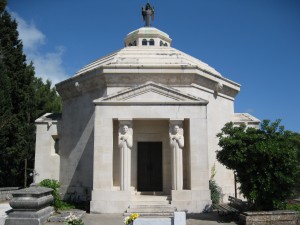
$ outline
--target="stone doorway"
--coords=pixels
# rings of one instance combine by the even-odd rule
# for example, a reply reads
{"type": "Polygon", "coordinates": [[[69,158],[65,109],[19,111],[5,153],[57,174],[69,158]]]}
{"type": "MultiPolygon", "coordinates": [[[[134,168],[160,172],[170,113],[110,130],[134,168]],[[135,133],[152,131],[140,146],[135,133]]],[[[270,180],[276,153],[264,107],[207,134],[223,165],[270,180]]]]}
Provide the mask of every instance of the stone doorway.
{"type": "Polygon", "coordinates": [[[138,142],[138,166],[138,177],[137,190],[143,192],[163,192],[162,165],[162,142],[138,142]]]}

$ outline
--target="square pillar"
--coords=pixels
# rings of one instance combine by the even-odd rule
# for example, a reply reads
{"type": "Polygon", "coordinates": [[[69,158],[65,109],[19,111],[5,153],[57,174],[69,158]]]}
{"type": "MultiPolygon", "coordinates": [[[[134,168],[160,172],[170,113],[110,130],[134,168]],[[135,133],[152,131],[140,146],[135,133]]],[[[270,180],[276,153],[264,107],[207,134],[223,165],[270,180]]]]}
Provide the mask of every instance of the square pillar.
{"type": "Polygon", "coordinates": [[[190,190],[172,190],[172,205],[176,207],[178,211],[182,210],[186,210],[190,213],[197,213],[202,212],[209,208],[211,204],[211,199],[209,187],[209,174],[208,155],[207,122],[206,116],[202,118],[190,118],[189,129],[189,150],[190,154],[189,159],[190,183],[190,190]]]}
{"type": "MultiPolygon", "coordinates": [[[[130,191],[124,190],[114,190],[113,187],[113,125],[113,119],[110,113],[105,113],[105,110],[99,106],[96,106],[95,124],[94,139],[94,161],[93,182],[92,199],[90,205],[90,211],[93,213],[118,213],[123,212],[128,207],[130,200],[130,191]]],[[[110,112],[114,109],[111,108],[105,108],[110,112]]]]}
{"type": "Polygon", "coordinates": [[[94,144],[94,160],[93,189],[112,190],[113,186],[113,123],[112,118],[97,118],[97,115],[95,119],[94,144]]]}
{"type": "Polygon", "coordinates": [[[190,158],[190,184],[191,190],[209,190],[209,174],[208,151],[208,145],[207,126],[207,122],[206,118],[191,118],[190,121],[190,158]]]}

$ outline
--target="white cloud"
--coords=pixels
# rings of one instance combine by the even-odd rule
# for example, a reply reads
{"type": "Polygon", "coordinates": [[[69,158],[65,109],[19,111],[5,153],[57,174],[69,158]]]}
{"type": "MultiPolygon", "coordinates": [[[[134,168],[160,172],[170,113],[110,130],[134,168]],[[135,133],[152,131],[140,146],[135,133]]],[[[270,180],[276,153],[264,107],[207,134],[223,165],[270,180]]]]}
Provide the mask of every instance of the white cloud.
{"type": "Polygon", "coordinates": [[[37,77],[41,77],[44,81],[48,79],[52,82],[53,85],[59,82],[68,78],[68,76],[65,71],[62,64],[63,60],[62,59],[65,49],[63,46],[59,46],[54,49],[50,52],[43,52],[39,49],[42,45],[46,44],[46,36],[37,28],[33,22],[28,23],[15,12],[11,12],[11,15],[17,20],[18,26],[19,38],[22,39],[25,54],[26,54],[28,62],[32,61],[34,65],[35,69],[35,73],[37,77]]]}
{"type": "Polygon", "coordinates": [[[11,14],[16,20],[18,24],[19,38],[22,39],[23,44],[24,46],[24,50],[34,51],[35,50],[41,45],[45,43],[45,40],[46,38],[44,34],[36,28],[33,22],[29,23],[28,23],[17,14],[18,13],[12,12],[11,14]]]}
{"type": "Polygon", "coordinates": [[[35,71],[37,76],[42,77],[44,81],[48,79],[51,80],[52,84],[55,84],[67,78],[67,76],[62,65],[62,56],[64,52],[64,48],[62,47],[58,47],[55,52],[47,53],[42,55],[41,53],[30,53],[27,55],[29,59],[33,61],[34,63],[35,71]]]}

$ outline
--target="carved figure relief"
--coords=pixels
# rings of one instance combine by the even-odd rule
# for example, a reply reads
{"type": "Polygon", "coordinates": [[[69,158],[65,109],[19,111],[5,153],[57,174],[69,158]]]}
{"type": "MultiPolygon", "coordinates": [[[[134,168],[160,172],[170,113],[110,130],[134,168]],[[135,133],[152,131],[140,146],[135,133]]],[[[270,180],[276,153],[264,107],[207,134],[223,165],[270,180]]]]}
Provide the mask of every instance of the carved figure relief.
{"type": "Polygon", "coordinates": [[[133,139],[132,137],[133,131],[131,127],[131,121],[127,122],[121,121],[119,121],[119,128],[118,143],[120,151],[120,166],[121,170],[120,177],[121,181],[120,182],[120,189],[123,190],[129,190],[130,188],[131,172],[131,150],[133,143],[133,139]]]}
{"type": "Polygon", "coordinates": [[[183,160],[182,153],[184,145],[184,139],[182,125],[182,121],[175,121],[177,122],[170,121],[169,136],[170,145],[172,158],[171,162],[172,172],[172,189],[175,190],[182,190],[183,188],[183,160]]]}

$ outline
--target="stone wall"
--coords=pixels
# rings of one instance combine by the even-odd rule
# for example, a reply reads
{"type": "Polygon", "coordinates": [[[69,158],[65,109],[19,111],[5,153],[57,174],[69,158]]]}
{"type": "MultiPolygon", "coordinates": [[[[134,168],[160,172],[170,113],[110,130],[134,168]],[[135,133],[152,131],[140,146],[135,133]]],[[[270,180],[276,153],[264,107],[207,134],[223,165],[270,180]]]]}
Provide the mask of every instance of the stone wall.
{"type": "Polygon", "coordinates": [[[294,211],[280,210],[276,210],[278,211],[273,211],[247,212],[243,212],[240,216],[240,223],[243,225],[298,225],[298,213],[294,211]]]}
{"type": "Polygon", "coordinates": [[[12,194],[10,194],[14,191],[19,189],[19,187],[3,187],[5,188],[0,188],[0,201],[4,201],[9,200],[12,198],[12,194]]]}

